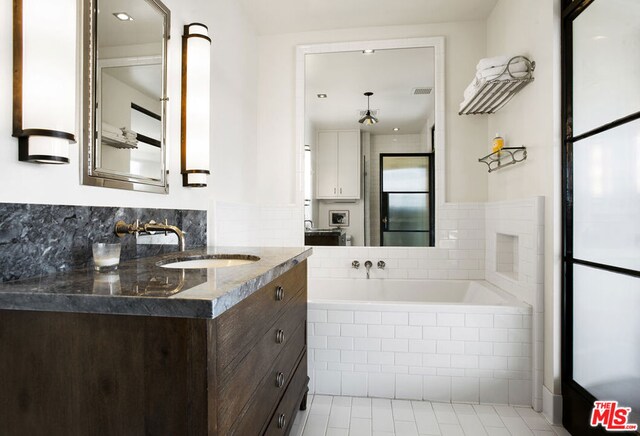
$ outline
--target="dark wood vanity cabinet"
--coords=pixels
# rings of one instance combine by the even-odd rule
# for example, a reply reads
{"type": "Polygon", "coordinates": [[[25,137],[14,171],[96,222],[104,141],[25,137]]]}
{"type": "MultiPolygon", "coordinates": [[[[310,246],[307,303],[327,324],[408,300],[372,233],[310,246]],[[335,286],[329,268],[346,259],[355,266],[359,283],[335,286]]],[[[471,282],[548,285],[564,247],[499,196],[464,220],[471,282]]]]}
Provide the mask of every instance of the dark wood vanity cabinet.
{"type": "Polygon", "coordinates": [[[306,262],[302,262],[214,319],[175,318],[2,310],[0,316],[0,435],[239,435],[288,435],[298,409],[306,404],[308,385],[306,348],[307,286],[306,262]]]}

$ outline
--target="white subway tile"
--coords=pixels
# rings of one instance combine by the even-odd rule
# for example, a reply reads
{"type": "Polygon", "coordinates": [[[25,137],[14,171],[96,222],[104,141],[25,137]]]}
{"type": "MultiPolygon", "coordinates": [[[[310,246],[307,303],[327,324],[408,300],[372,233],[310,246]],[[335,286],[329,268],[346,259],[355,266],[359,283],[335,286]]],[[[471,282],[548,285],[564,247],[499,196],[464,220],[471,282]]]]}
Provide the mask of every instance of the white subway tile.
{"type": "Polygon", "coordinates": [[[409,340],[409,352],[436,353],[436,340],[409,340]]]}
{"type": "Polygon", "coordinates": [[[331,323],[346,324],[354,322],[354,314],[352,311],[334,310],[328,310],[328,322],[331,323]]]}
{"type": "Polygon", "coordinates": [[[350,372],[354,371],[354,364],[350,363],[349,363],[328,362],[326,370],[327,369],[331,371],[339,371],[343,372],[345,371],[350,372]]]}
{"type": "Polygon", "coordinates": [[[479,369],[488,369],[499,370],[504,369],[504,370],[508,369],[508,358],[503,356],[479,356],[479,369]]]}
{"type": "Polygon", "coordinates": [[[313,349],[317,348],[322,349],[326,349],[327,347],[327,337],[325,336],[311,336],[309,337],[308,337],[307,341],[309,348],[313,349]]]}
{"type": "Polygon", "coordinates": [[[465,369],[457,368],[437,368],[437,375],[447,376],[458,377],[464,377],[465,375],[465,369]]]}
{"type": "Polygon", "coordinates": [[[454,341],[437,341],[436,349],[438,354],[464,354],[464,342],[454,341]]]}
{"type": "Polygon", "coordinates": [[[445,376],[423,376],[423,398],[424,400],[440,402],[447,402],[451,401],[451,377],[445,376]]]}
{"type": "Polygon", "coordinates": [[[514,342],[531,343],[531,329],[508,329],[508,342],[514,342]]]}
{"type": "Polygon", "coordinates": [[[508,369],[518,371],[527,371],[531,370],[531,357],[508,357],[508,369]]]}
{"type": "Polygon", "coordinates": [[[327,321],[327,311],[325,310],[321,310],[309,309],[307,314],[307,318],[308,322],[313,322],[326,323],[327,321]]]}
{"type": "Polygon", "coordinates": [[[478,328],[472,327],[451,327],[451,340],[476,341],[479,339],[479,332],[478,328]]]}
{"type": "Polygon", "coordinates": [[[422,327],[416,326],[408,326],[400,325],[395,327],[395,338],[418,339],[422,339],[422,327]]]}
{"type": "Polygon", "coordinates": [[[441,327],[454,326],[464,326],[465,318],[465,314],[455,313],[437,313],[437,325],[441,327]]]}
{"type": "Polygon", "coordinates": [[[366,325],[356,324],[341,324],[340,327],[342,336],[355,337],[367,337],[368,329],[366,325]]]}
{"type": "Polygon", "coordinates": [[[408,325],[408,312],[382,312],[382,324],[391,325],[408,325]]]}
{"type": "Polygon", "coordinates": [[[367,351],[367,364],[376,364],[381,365],[379,364],[394,365],[394,352],[387,352],[367,351]]]}
{"type": "Polygon", "coordinates": [[[415,367],[409,367],[409,374],[418,375],[437,375],[437,369],[435,368],[422,366],[419,366],[415,367]]]}
{"type": "MultiPolygon", "coordinates": [[[[423,395],[423,376],[419,375],[396,374],[396,390],[395,397],[401,399],[406,399],[421,400],[423,395]]],[[[413,421],[413,413],[410,405],[407,413],[411,413],[411,421],[413,421]]],[[[398,416],[394,408],[394,417],[396,421],[399,421],[398,416]]]]}
{"type": "Polygon", "coordinates": [[[354,338],[354,350],[375,351],[381,351],[381,339],[375,338],[354,338]]]}
{"type": "Polygon", "coordinates": [[[480,403],[495,404],[508,404],[508,396],[509,392],[508,387],[508,380],[504,380],[489,378],[480,378],[480,403]]]}
{"type": "Polygon", "coordinates": [[[431,367],[448,368],[451,366],[451,356],[446,354],[423,354],[423,365],[427,367],[431,367]]]}
{"type": "Polygon", "coordinates": [[[340,336],[340,324],[319,323],[315,323],[314,327],[315,335],[322,336],[340,336]]]}
{"type": "Polygon", "coordinates": [[[436,320],[436,313],[431,313],[409,313],[409,324],[419,326],[433,326],[437,325],[436,320]]]}
{"type": "Polygon", "coordinates": [[[328,337],[326,344],[328,349],[347,350],[354,350],[354,345],[353,338],[347,337],[328,337]]]}
{"type": "Polygon", "coordinates": [[[363,397],[367,395],[368,391],[368,374],[363,372],[342,372],[342,395],[354,396],[363,397]]]}
{"type": "Polygon", "coordinates": [[[522,315],[497,314],[494,317],[494,326],[497,328],[522,328],[522,315]]]}
{"type": "Polygon", "coordinates": [[[332,350],[316,349],[315,351],[314,349],[315,357],[314,361],[319,362],[340,362],[340,350],[332,350]]]}
{"type": "Polygon", "coordinates": [[[451,338],[450,333],[450,327],[439,327],[427,326],[423,328],[423,339],[440,340],[448,340],[451,338]]]}
{"type": "MultiPolygon", "coordinates": [[[[368,376],[368,397],[389,398],[393,398],[395,394],[395,381],[396,375],[392,373],[370,373],[368,376]]],[[[375,409],[375,404],[374,407],[374,423],[375,421],[375,415],[380,412],[375,409]]],[[[391,414],[391,410],[389,408],[389,414],[391,414]]],[[[371,404],[375,403],[375,401],[371,404]]]]}
{"type": "Polygon", "coordinates": [[[397,352],[399,353],[395,353],[395,365],[418,366],[422,366],[422,354],[418,353],[403,353],[397,352]]]}
{"type": "Polygon", "coordinates": [[[408,366],[398,365],[381,365],[381,371],[384,373],[401,373],[408,374],[408,366]]]}
{"type": "Polygon", "coordinates": [[[528,380],[515,380],[511,379],[513,380],[509,380],[509,404],[512,405],[531,406],[532,397],[531,394],[531,382],[528,380]]]}
{"type": "Polygon", "coordinates": [[[472,377],[453,377],[451,380],[451,400],[454,402],[479,403],[479,379],[472,377]]]}
{"type": "Polygon", "coordinates": [[[495,342],[508,342],[508,330],[505,328],[480,328],[479,335],[480,341],[495,342]]]}
{"type": "Polygon", "coordinates": [[[465,327],[493,327],[493,314],[480,314],[467,313],[465,316],[465,327]]]}
{"type": "Polygon", "coordinates": [[[337,395],[341,395],[341,372],[337,371],[328,371],[314,370],[315,394],[337,395]]]}
{"type": "Polygon", "coordinates": [[[527,355],[524,350],[531,346],[529,344],[513,343],[494,343],[493,346],[494,351],[493,354],[497,356],[523,356],[527,355]]]}
{"type": "Polygon", "coordinates": [[[381,338],[394,338],[395,334],[395,327],[388,325],[368,325],[368,337],[381,338]]]}
{"type": "Polygon", "coordinates": [[[451,355],[451,368],[478,368],[478,356],[470,355],[451,355]]]}
{"type": "Polygon", "coordinates": [[[359,372],[373,373],[377,372],[381,372],[381,366],[379,365],[365,364],[354,364],[354,371],[359,372]]]}
{"type": "Polygon", "coordinates": [[[491,342],[479,342],[473,341],[471,342],[465,342],[464,350],[466,355],[494,355],[493,350],[494,344],[491,342]]]}
{"type": "Polygon", "coordinates": [[[409,352],[408,339],[382,339],[382,351],[405,352],[409,352]]]}
{"type": "Polygon", "coordinates": [[[367,351],[361,351],[343,350],[339,353],[341,353],[341,362],[350,363],[358,363],[362,364],[367,363],[367,351]]]}

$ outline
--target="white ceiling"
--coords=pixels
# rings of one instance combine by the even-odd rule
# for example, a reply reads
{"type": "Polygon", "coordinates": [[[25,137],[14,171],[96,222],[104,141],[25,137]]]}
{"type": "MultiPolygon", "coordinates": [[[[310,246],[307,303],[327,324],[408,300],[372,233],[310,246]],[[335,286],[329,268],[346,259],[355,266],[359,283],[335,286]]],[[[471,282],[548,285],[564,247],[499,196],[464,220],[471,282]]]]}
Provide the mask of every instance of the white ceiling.
{"type": "Polygon", "coordinates": [[[239,0],[245,12],[256,28],[259,34],[275,34],[321,30],[378,26],[418,24],[456,21],[485,20],[498,0],[323,0],[239,0]]]}
{"type": "Polygon", "coordinates": [[[98,10],[98,21],[97,25],[99,36],[99,47],[108,47],[138,44],[156,43],[163,40],[163,17],[160,10],[146,1],[116,0],[100,0],[98,10]],[[132,17],[134,21],[120,21],[112,14],[116,12],[126,12],[132,17]]]}
{"type": "Polygon", "coordinates": [[[420,133],[434,107],[435,87],[430,95],[412,95],[412,89],[418,87],[434,87],[434,48],[379,50],[370,55],[363,55],[360,51],[354,52],[307,55],[305,61],[305,117],[312,122],[316,129],[356,129],[362,127],[375,134],[394,134],[393,127],[400,127],[399,134],[420,133]],[[368,91],[375,93],[371,98],[371,110],[379,109],[379,123],[365,128],[358,123],[359,111],[367,109],[367,100],[363,94],[368,91]],[[320,93],[328,94],[326,99],[320,99],[316,96],[320,93]]]}

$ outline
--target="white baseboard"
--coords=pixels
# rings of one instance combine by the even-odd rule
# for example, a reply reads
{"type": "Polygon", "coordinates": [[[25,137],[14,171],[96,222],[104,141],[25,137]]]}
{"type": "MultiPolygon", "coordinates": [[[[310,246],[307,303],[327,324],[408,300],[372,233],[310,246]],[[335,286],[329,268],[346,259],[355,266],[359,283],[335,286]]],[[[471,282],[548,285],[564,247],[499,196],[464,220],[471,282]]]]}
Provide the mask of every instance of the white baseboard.
{"type": "Polygon", "coordinates": [[[549,422],[554,425],[562,425],[562,395],[556,395],[551,392],[546,386],[543,386],[542,392],[543,396],[543,407],[542,413],[549,422]]]}

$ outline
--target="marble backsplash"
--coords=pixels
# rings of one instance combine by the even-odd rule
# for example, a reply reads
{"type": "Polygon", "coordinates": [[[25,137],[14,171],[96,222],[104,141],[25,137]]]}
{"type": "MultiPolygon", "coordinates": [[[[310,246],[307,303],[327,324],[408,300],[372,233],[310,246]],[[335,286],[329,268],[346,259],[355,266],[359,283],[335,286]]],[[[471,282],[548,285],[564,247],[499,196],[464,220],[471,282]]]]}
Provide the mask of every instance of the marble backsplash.
{"type": "Polygon", "coordinates": [[[0,203],[0,281],[4,282],[33,277],[84,267],[92,262],[92,242],[118,241],[122,243],[121,261],[177,251],[177,245],[138,245],[134,235],[119,238],[113,234],[115,221],[120,220],[130,223],[138,219],[142,222],[153,220],[160,223],[167,219],[169,224],[176,225],[184,231],[187,249],[207,245],[207,210],[186,210],[53,205],[0,203]]]}

